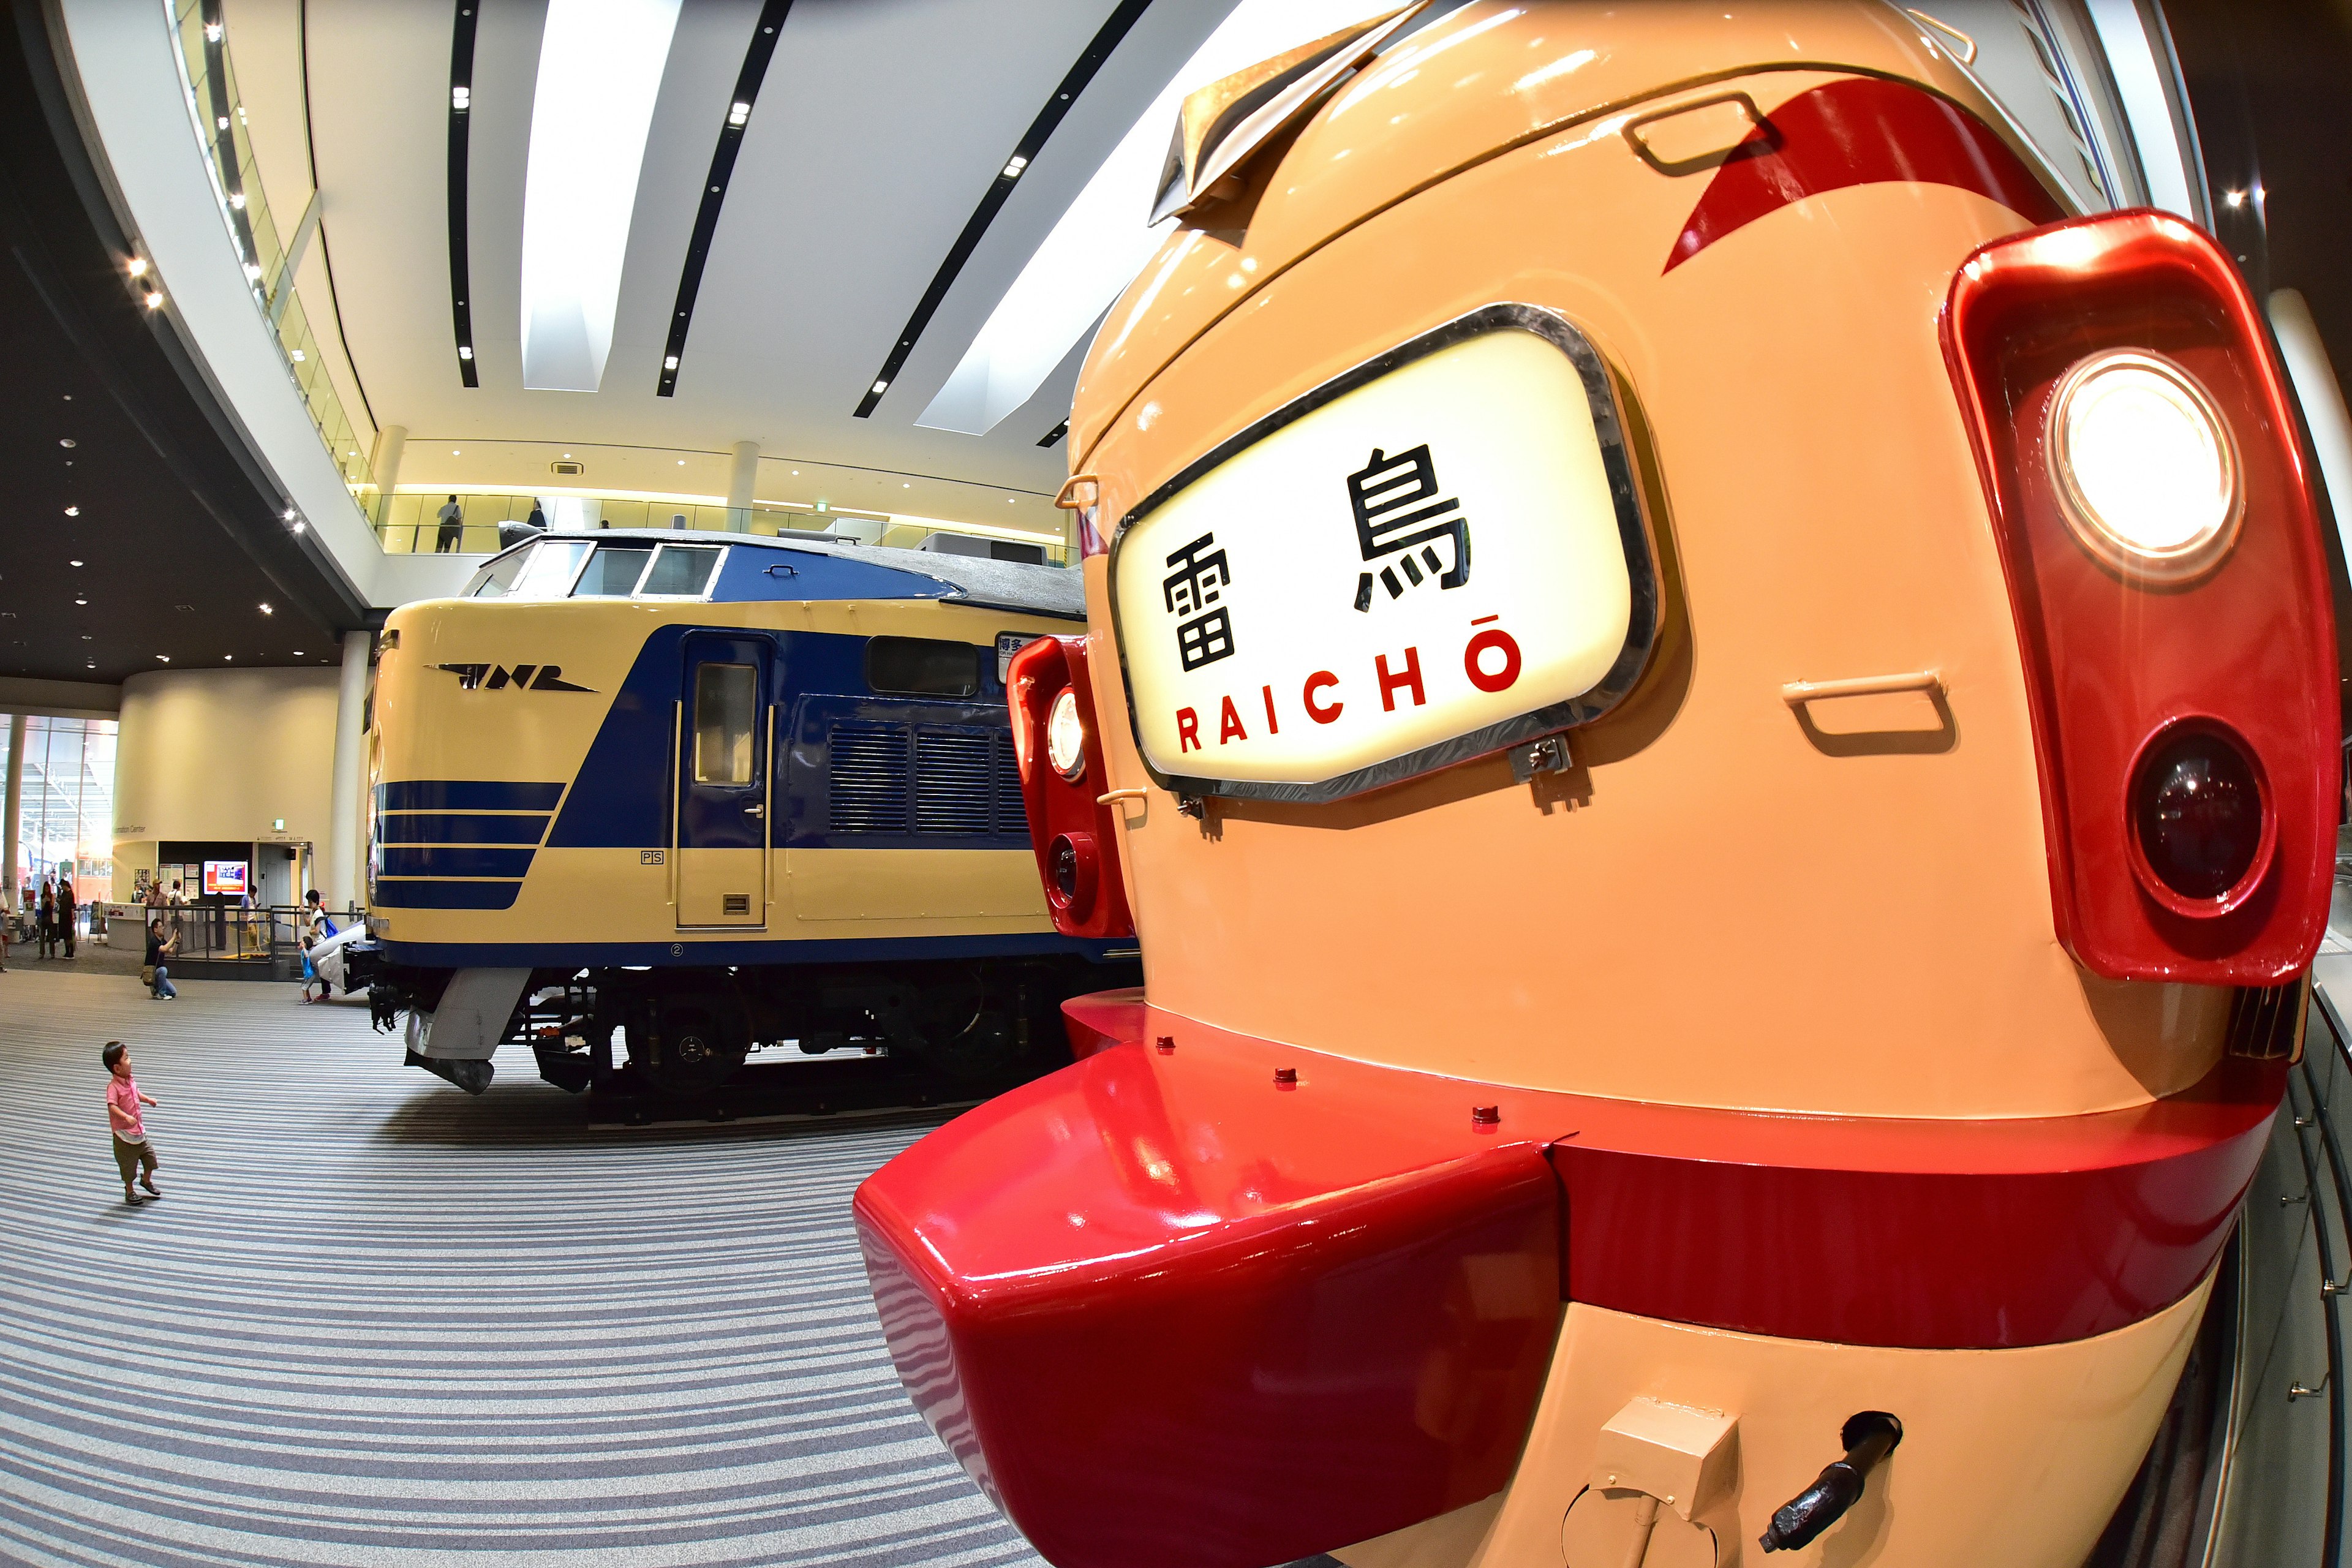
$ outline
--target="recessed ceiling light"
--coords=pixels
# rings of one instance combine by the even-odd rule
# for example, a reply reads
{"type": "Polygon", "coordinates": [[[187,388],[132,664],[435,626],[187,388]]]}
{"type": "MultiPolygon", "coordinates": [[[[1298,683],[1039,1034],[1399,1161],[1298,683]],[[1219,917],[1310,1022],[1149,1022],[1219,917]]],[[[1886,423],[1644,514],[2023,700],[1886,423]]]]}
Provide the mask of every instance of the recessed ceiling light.
{"type": "Polygon", "coordinates": [[[78,605],[86,605],[88,602],[85,596],[77,596],[73,602],[78,605]]]}
{"type": "Polygon", "coordinates": [[[62,448],[74,448],[78,444],[74,438],[60,438],[59,444],[62,448]]]}
{"type": "Polygon", "coordinates": [[[665,359],[665,368],[673,371],[678,368],[679,361],[677,355],[667,355],[665,359]]]}
{"type": "Polygon", "coordinates": [[[273,606],[265,602],[258,605],[259,612],[267,616],[275,614],[273,606]]]}
{"type": "Polygon", "coordinates": [[[457,352],[461,361],[471,362],[474,357],[474,351],[470,345],[460,345],[457,352]]]}
{"type": "Polygon", "coordinates": [[[296,519],[296,509],[289,507],[282,511],[281,516],[282,521],[292,521],[296,519]]]}
{"type": "Polygon", "coordinates": [[[131,278],[144,278],[149,268],[149,262],[144,257],[132,256],[126,263],[126,269],[131,278]]]}
{"type": "Polygon", "coordinates": [[[684,459],[677,459],[677,466],[685,466],[686,460],[684,459]]]}
{"type": "Polygon", "coordinates": [[[878,380],[873,384],[872,391],[876,394],[881,394],[887,390],[888,384],[887,380],[878,380]]]}
{"type": "Polygon", "coordinates": [[[81,567],[84,563],[81,560],[69,560],[69,565],[76,568],[81,567]]]}
{"type": "Polygon", "coordinates": [[[150,311],[160,310],[165,301],[163,296],[159,290],[150,289],[143,294],[143,303],[150,311]]]}
{"type": "Polygon", "coordinates": [[[751,106],[747,102],[738,101],[731,104],[728,118],[728,123],[731,126],[740,127],[746,123],[751,106]]]}
{"type": "Polygon", "coordinates": [[[292,650],[293,657],[304,657],[304,650],[292,650]]]}
{"type": "Polygon", "coordinates": [[[79,505],[69,505],[64,509],[65,515],[77,518],[79,514],[79,505]]]}
{"type": "Polygon", "coordinates": [[[305,351],[298,348],[289,351],[290,359],[296,363],[305,363],[308,357],[305,351]]]}
{"type": "Polygon", "coordinates": [[[902,489],[910,489],[911,485],[910,482],[902,482],[902,489]]]}
{"type": "Polygon", "coordinates": [[[81,634],[81,640],[94,640],[94,636],[90,634],[81,634]]]}
{"type": "Polygon", "coordinates": [[[470,109],[470,89],[468,86],[459,85],[452,87],[452,107],[454,111],[465,111],[470,109]]]}
{"type": "Polygon", "coordinates": [[[159,655],[153,656],[160,661],[167,664],[171,662],[170,656],[159,655]]]}
{"type": "Polygon", "coordinates": [[[233,209],[243,210],[246,205],[246,197],[242,192],[232,193],[228,199],[228,204],[233,209]]]}
{"type": "Polygon", "coordinates": [[[304,532],[306,525],[302,521],[297,521],[291,526],[291,531],[298,535],[304,532]]]}
{"type": "Polygon", "coordinates": [[[233,661],[233,655],[224,655],[224,661],[233,661]]]}

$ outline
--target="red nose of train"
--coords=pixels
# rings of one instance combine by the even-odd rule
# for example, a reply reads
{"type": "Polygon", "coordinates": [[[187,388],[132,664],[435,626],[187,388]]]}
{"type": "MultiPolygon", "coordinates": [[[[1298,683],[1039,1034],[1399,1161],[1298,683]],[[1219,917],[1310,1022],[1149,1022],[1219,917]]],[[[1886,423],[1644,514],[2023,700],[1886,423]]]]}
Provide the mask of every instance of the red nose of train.
{"type": "Polygon", "coordinates": [[[1171,1051],[1129,1044],[1002,1098],[926,1138],[860,1188],[855,1210],[888,1342],[919,1408],[970,1473],[1047,1559],[1066,1568],[1261,1567],[1390,1531],[1487,1496],[1507,1481],[1535,1408],[1559,1310],[1560,1199],[1541,1143],[1475,1122],[1466,1103],[1442,1118],[1393,1073],[1348,1073],[1300,1058],[1286,1082],[1250,1055],[1210,1052],[1196,1042],[1171,1051]]]}

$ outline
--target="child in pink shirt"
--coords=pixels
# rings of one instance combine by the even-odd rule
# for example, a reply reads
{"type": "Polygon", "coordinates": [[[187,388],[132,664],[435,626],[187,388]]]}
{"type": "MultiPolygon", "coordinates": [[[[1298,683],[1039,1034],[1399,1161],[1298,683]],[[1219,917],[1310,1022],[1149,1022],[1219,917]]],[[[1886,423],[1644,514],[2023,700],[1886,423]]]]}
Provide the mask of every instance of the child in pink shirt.
{"type": "Polygon", "coordinates": [[[114,1152],[128,1205],[137,1206],[145,1201],[132,1188],[135,1175],[152,1199],[162,1195],[152,1178],[158,1163],[155,1149],[144,1128],[142,1107],[154,1107],[158,1102],[138,1089],[125,1044],[119,1040],[105,1043],[101,1058],[110,1076],[106,1096],[114,1152]]]}

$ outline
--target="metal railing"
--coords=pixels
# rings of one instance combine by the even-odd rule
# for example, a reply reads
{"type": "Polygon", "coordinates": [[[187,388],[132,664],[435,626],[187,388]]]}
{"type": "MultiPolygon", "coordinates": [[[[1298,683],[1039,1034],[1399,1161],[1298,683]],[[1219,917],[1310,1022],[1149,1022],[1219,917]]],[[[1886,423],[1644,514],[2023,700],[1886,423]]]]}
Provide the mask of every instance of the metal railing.
{"type": "MultiPolygon", "coordinates": [[[[302,910],[292,905],[244,908],[216,905],[189,904],[153,909],[140,905],[136,912],[136,933],[142,942],[146,927],[156,919],[163,921],[166,931],[178,933],[180,946],[168,962],[171,965],[248,963],[299,965],[302,910]]],[[[347,931],[365,918],[355,910],[328,912],[339,931],[347,931]]],[[[110,945],[115,945],[116,933],[109,930],[110,945]]]]}
{"type": "Polygon", "coordinates": [[[362,511],[374,511],[377,488],[371,464],[372,434],[363,439],[327,372],[318,341],[288,268],[299,263],[299,249],[271,215],[255,156],[228,49],[219,0],[171,0],[171,17],[194,132],[203,146],[227,234],[245,269],[257,308],[271,324],[288,370],[323,444],[362,511]]]}
{"type": "MultiPolygon", "coordinates": [[[[932,534],[965,530],[902,521],[869,513],[846,513],[760,505],[741,509],[698,501],[553,492],[511,493],[417,490],[382,497],[375,527],[385,552],[488,554],[499,551],[499,524],[535,522],[559,531],[651,528],[773,536],[781,532],[826,532],[860,542],[912,548],[932,534]],[[439,513],[454,501],[460,516],[454,524],[444,521],[439,513]]],[[[1046,563],[1067,565],[1070,552],[1065,543],[1005,537],[1004,543],[1037,543],[1046,563]]],[[[1003,538],[972,530],[973,537],[1003,538]]]]}

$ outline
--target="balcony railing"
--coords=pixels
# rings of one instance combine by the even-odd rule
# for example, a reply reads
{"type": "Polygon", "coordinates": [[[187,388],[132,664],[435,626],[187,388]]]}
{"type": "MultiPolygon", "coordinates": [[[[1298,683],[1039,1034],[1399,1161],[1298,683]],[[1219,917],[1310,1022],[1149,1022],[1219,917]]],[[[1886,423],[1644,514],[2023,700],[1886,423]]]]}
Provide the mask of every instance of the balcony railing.
{"type": "Polygon", "coordinates": [[[935,532],[963,533],[1012,544],[1036,543],[1047,563],[1068,564],[1067,546],[1034,538],[901,521],[869,513],[822,512],[762,505],[740,509],[703,502],[631,497],[420,491],[383,497],[376,528],[386,553],[489,554],[500,549],[499,525],[534,521],[558,531],[646,528],[775,535],[781,532],[823,532],[863,543],[914,548],[935,532]],[[459,511],[456,523],[445,521],[440,513],[454,501],[459,511]]]}
{"type": "Polygon", "coordinates": [[[373,514],[377,498],[370,458],[373,440],[349,415],[324,364],[316,336],[289,269],[301,258],[289,254],[290,239],[270,211],[250,140],[226,37],[219,0],[173,0],[171,12],[194,129],[205,151],[228,236],[240,258],[257,309],[270,324],[289,373],[325,447],[362,510],[373,514]]]}

